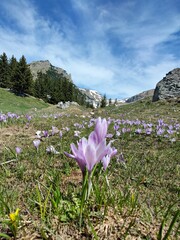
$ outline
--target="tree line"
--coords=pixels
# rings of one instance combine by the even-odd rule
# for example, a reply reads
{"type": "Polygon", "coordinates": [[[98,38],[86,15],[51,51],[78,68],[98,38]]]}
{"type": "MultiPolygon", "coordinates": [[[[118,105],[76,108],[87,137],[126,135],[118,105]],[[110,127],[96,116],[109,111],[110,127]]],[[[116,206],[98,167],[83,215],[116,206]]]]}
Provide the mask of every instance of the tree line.
{"type": "Polygon", "coordinates": [[[18,95],[25,96],[29,94],[42,99],[47,102],[54,104],[56,104],[61,101],[65,102],[68,101],[75,101],[81,105],[85,105],[85,97],[83,93],[77,88],[75,84],[68,79],[62,74],[59,74],[52,66],[46,73],[38,72],[37,78],[34,81],[28,64],[24,55],[18,61],[13,55],[9,60],[5,52],[0,57],[0,87],[9,89],[13,92],[18,95]]]}

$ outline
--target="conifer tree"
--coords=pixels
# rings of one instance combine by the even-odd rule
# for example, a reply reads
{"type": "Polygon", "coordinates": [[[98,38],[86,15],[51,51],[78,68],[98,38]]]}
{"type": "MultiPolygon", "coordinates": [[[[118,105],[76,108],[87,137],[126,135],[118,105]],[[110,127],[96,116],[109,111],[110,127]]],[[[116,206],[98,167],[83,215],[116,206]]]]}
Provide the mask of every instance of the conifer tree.
{"type": "Polygon", "coordinates": [[[8,60],[6,53],[3,53],[0,57],[0,87],[5,88],[9,88],[10,86],[10,74],[8,60]]]}
{"type": "Polygon", "coordinates": [[[38,72],[36,82],[35,80],[34,89],[34,96],[38,98],[42,98],[43,100],[44,94],[44,83],[43,85],[44,81],[44,77],[42,72],[38,72]]]}
{"type": "Polygon", "coordinates": [[[112,99],[110,97],[109,102],[109,106],[112,105],[112,99]]]}
{"type": "Polygon", "coordinates": [[[16,72],[16,69],[18,64],[17,60],[13,55],[9,61],[9,65],[10,75],[10,87],[9,85],[10,89],[12,89],[13,86],[14,76],[16,72]]]}
{"type": "Polygon", "coordinates": [[[67,100],[71,102],[73,101],[73,86],[72,82],[68,81],[67,92],[66,96],[67,94],[67,100]]]}
{"type": "Polygon", "coordinates": [[[104,95],[101,101],[101,105],[102,109],[104,107],[106,107],[106,95],[104,95]]]}
{"type": "Polygon", "coordinates": [[[20,59],[15,72],[13,79],[13,85],[12,87],[13,91],[21,95],[24,95],[25,93],[30,94],[32,93],[32,86],[33,80],[31,72],[28,65],[27,66],[26,60],[24,56],[23,55],[20,59]]]}

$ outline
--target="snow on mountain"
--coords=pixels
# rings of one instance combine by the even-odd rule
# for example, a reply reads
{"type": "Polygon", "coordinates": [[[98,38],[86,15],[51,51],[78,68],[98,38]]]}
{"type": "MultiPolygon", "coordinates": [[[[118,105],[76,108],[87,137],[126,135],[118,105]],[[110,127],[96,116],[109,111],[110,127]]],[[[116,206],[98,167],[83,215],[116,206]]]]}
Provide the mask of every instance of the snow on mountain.
{"type": "Polygon", "coordinates": [[[99,107],[102,99],[103,98],[101,94],[100,95],[97,91],[93,90],[92,90],[80,88],[79,89],[86,97],[85,101],[91,105],[95,108],[99,107]]]}

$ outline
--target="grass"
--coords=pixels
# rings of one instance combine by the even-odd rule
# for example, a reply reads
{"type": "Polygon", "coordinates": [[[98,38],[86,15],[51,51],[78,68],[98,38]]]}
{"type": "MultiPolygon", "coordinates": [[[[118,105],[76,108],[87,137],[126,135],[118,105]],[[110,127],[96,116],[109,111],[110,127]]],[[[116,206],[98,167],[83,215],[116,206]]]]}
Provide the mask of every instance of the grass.
{"type": "Polygon", "coordinates": [[[28,112],[34,112],[36,108],[36,110],[38,110],[46,108],[50,106],[50,104],[44,102],[44,101],[37,99],[33,97],[24,97],[18,96],[12,93],[5,89],[0,88],[0,112],[7,113],[7,112],[11,112],[19,114],[24,114],[28,112]]]}
{"type": "Polygon", "coordinates": [[[117,107],[111,106],[104,109],[92,110],[74,107],[64,110],[49,108],[37,111],[29,122],[23,115],[13,121],[9,120],[5,123],[1,123],[0,133],[1,137],[0,142],[0,232],[4,239],[14,239],[61,239],[155,239],[162,240],[179,238],[180,217],[179,213],[180,185],[180,169],[179,154],[180,144],[178,124],[180,123],[180,105],[176,102],[160,102],[152,103],[149,98],[138,102],[117,107]],[[110,121],[108,132],[112,134],[111,138],[107,138],[107,141],[114,140],[112,144],[118,150],[118,154],[112,158],[106,172],[101,169],[101,165],[97,165],[92,180],[92,191],[90,196],[87,200],[82,194],[82,179],[81,172],[74,159],[67,158],[63,151],[70,152],[70,143],[75,143],[79,138],[73,135],[75,130],[80,131],[80,137],[87,137],[94,127],[88,125],[99,116],[104,117],[110,121]],[[37,130],[47,130],[51,134],[53,125],[63,133],[61,139],[58,132],[47,138],[43,137],[37,151],[33,144],[37,130]],[[141,134],[134,133],[137,128],[143,128],[142,126],[129,123],[138,119],[147,124],[152,123],[152,134],[146,134],[144,128],[141,134]],[[165,131],[162,136],[156,133],[159,119],[163,119],[165,131]],[[9,217],[9,213],[15,213],[19,207],[18,223],[13,223],[9,217]],[[47,154],[46,147],[53,145],[60,154],[47,154]],[[22,152],[17,156],[15,152],[15,146],[22,147],[22,152]],[[120,135],[117,135],[114,129],[115,124],[119,126],[120,135]],[[173,126],[174,133],[167,134],[168,127],[173,126]],[[16,231],[13,235],[11,223],[16,231]],[[128,130],[123,133],[123,128],[128,130]]]}

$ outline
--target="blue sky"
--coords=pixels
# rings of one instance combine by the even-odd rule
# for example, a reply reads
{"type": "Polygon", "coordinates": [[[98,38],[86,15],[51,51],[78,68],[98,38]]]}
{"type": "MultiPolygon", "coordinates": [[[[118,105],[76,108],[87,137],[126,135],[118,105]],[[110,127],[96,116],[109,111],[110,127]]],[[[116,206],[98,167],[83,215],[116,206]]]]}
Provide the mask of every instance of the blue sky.
{"type": "Polygon", "coordinates": [[[180,66],[180,0],[65,0],[0,0],[0,54],[5,52],[9,58],[13,55],[18,59],[23,55],[26,57],[28,63],[39,60],[49,60],[53,65],[63,68],[72,75],[73,82],[79,87],[96,90],[102,94],[106,94],[107,98],[116,98],[120,99],[130,97],[143,91],[155,88],[156,84],[172,69],[180,66]]]}

